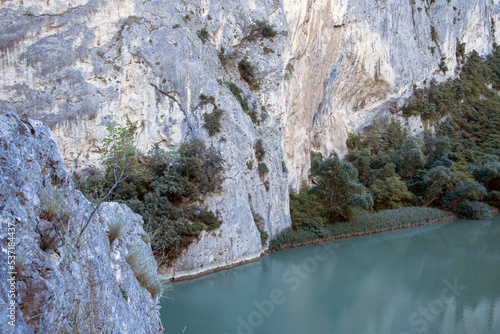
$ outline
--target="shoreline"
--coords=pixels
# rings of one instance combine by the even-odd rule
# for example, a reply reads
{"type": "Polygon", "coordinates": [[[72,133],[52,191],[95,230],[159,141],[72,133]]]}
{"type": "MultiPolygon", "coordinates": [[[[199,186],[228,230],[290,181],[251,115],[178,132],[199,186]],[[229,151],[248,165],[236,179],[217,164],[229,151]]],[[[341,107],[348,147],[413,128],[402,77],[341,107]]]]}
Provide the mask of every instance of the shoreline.
{"type": "Polygon", "coordinates": [[[245,257],[241,258],[241,260],[230,263],[225,263],[219,266],[206,267],[209,269],[204,270],[196,269],[198,270],[179,271],[177,276],[175,272],[169,275],[166,273],[172,268],[160,268],[161,274],[164,278],[172,282],[177,282],[196,278],[212,273],[228,269],[246,264],[260,260],[263,255],[265,255],[266,251],[245,257]]]}
{"type": "Polygon", "coordinates": [[[340,239],[345,239],[358,237],[398,230],[427,225],[440,223],[461,218],[455,215],[451,216],[424,222],[405,225],[395,226],[390,228],[379,230],[375,230],[368,232],[359,232],[323,238],[318,239],[294,245],[289,244],[281,248],[274,250],[269,251],[271,252],[278,252],[284,250],[318,244],[335,240],[340,239]]]}
{"type": "MultiPolygon", "coordinates": [[[[163,276],[170,281],[175,282],[189,280],[220,271],[229,269],[260,260],[264,255],[285,250],[319,244],[332,241],[339,239],[345,239],[358,237],[398,230],[440,223],[457,219],[463,219],[455,214],[450,216],[429,221],[405,225],[395,226],[387,229],[375,230],[368,232],[359,232],[318,239],[294,245],[287,245],[281,248],[274,250],[268,248],[259,254],[233,263],[229,263],[219,266],[213,267],[203,271],[194,271],[180,272],[180,276],[173,276],[169,277],[166,275],[163,276]]],[[[500,209],[495,209],[490,212],[493,214],[498,214],[500,209]]]]}

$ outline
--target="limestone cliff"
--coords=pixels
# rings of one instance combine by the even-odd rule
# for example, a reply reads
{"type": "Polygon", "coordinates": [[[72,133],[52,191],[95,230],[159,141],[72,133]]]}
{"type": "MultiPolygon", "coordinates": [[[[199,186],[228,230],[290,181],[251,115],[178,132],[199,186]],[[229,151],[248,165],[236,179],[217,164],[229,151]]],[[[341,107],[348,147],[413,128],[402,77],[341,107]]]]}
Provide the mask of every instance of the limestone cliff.
{"type": "Polygon", "coordinates": [[[124,123],[127,115],[133,121],[143,122],[138,147],[147,151],[153,144],[168,145],[199,137],[220,151],[225,162],[225,179],[222,193],[205,200],[212,211],[218,210],[224,223],[216,233],[205,233],[168,272],[172,275],[226,265],[259,256],[265,247],[261,246],[260,235],[253,218],[252,210],[264,218],[266,231],[272,237],[289,225],[287,177],[283,170],[284,156],[281,146],[282,132],[280,121],[285,112],[283,74],[285,49],[288,44],[286,22],[280,1],[200,1],[87,0],[78,2],[54,1],[41,3],[37,1],[5,2],[0,13],[3,18],[1,53],[3,78],[0,106],[5,110],[28,111],[30,116],[50,126],[60,139],[60,149],[66,165],[72,170],[96,162],[101,152],[100,144],[106,132],[106,126],[114,122],[124,123]],[[225,110],[221,135],[210,138],[203,126],[203,114],[212,110],[212,105],[200,105],[200,94],[214,97],[216,105],[225,110]],[[257,68],[260,90],[252,91],[240,76],[237,62],[245,57],[257,68]],[[269,172],[264,179],[260,179],[256,166],[254,146],[258,138],[263,140],[269,172]],[[273,38],[248,39],[252,24],[258,21],[267,21],[278,34],[273,38]],[[225,82],[232,82],[242,90],[237,99],[225,82]],[[223,65],[219,56],[222,47],[229,60],[223,65]],[[250,169],[246,165],[253,161],[254,168],[250,169]]]}
{"type": "MultiPolygon", "coordinates": [[[[290,172],[289,179],[291,184],[298,186],[300,179],[306,176],[310,167],[309,153],[312,148],[325,154],[334,149],[342,155],[346,153],[345,141],[349,131],[362,129],[381,113],[387,113],[388,108],[387,101],[406,96],[411,92],[413,83],[419,86],[429,82],[433,78],[439,81],[453,75],[457,65],[456,54],[457,39],[466,46],[466,53],[474,49],[482,55],[489,53],[494,43],[500,41],[500,8],[498,0],[459,1],[455,0],[347,0],[284,0],[284,6],[289,26],[292,44],[288,55],[295,70],[287,90],[287,118],[284,122],[284,149],[290,172]],[[443,61],[449,69],[444,74],[439,65],[443,61]]],[[[412,122],[411,127],[418,127],[418,122],[412,122]]]]}
{"type": "Polygon", "coordinates": [[[420,85],[433,78],[440,80],[453,74],[456,65],[455,50],[457,39],[466,43],[466,51],[474,49],[485,55],[499,37],[499,0],[375,0],[238,0],[232,1],[188,0],[182,2],[158,0],[96,0],[8,1],[1,4],[0,44],[2,79],[0,93],[0,108],[5,111],[24,112],[50,126],[60,139],[60,150],[65,163],[72,170],[94,163],[101,153],[101,144],[107,124],[118,122],[124,124],[126,116],[143,123],[138,146],[146,150],[154,144],[166,145],[199,138],[220,151],[225,162],[225,180],[222,192],[206,199],[205,203],[214,211],[218,210],[224,223],[217,231],[203,234],[168,271],[169,276],[182,276],[258,257],[263,250],[252,212],[261,215],[271,238],[289,225],[288,184],[295,186],[308,174],[310,149],[326,153],[332,149],[345,154],[345,139],[350,129],[360,129],[387,108],[388,101],[407,95],[413,83],[420,85]],[[221,135],[210,137],[203,127],[203,115],[214,107],[210,104],[200,104],[200,94],[214,97],[216,105],[225,110],[221,135]],[[238,62],[246,57],[257,68],[259,89],[248,86],[239,73],[238,62]],[[254,145],[261,138],[267,152],[265,160],[270,172],[261,180],[256,169],[254,145]],[[253,35],[253,26],[260,21],[268,22],[278,34],[271,38],[253,35]],[[438,65],[443,61],[449,69],[445,74],[438,65]],[[242,90],[231,90],[229,82],[233,83],[242,90]]]}
{"type": "Polygon", "coordinates": [[[67,170],[58,153],[57,142],[52,132],[40,122],[22,118],[12,113],[0,115],[0,263],[0,286],[1,292],[0,313],[3,320],[0,324],[0,333],[163,333],[159,317],[158,296],[153,297],[146,284],[140,284],[134,270],[126,260],[129,255],[140,250],[142,263],[156,264],[142,226],[142,218],[127,207],[116,203],[104,203],[97,214],[93,216],[81,237],[78,237],[94,208],[74,186],[67,170]],[[124,223],[124,233],[115,240],[110,240],[108,223],[118,219],[124,223]]]}

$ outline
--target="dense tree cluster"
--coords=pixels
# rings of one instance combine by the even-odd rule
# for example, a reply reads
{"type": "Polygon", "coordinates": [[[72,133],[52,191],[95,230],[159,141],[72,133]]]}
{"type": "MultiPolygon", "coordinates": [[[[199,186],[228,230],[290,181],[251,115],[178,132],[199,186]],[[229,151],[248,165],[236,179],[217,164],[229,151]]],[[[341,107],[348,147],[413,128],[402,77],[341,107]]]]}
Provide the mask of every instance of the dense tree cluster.
{"type": "MultiPolygon", "coordinates": [[[[414,93],[401,108],[393,108],[392,112],[407,116],[419,115],[427,126],[434,125],[434,132],[427,127],[423,135],[411,136],[399,120],[389,117],[375,121],[361,133],[350,133],[346,142],[349,151],[344,161],[340,160],[334,151],[326,160],[313,154],[311,160],[310,188],[304,185],[299,193],[291,192],[291,212],[294,229],[299,229],[311,223],[318,223],[322,226],[327,222],[350,221],[359,213],[372,208],[377,211],[412,206],[436,207],[452,211],[461,216],[472,218],[489,218],[491,209],[487,204],[498,206],[500,202],[500,98],[496,90],[500,89],[500,48],[498,48],[484,60],[474,51],[465,59],[459,77],[440,84],[432,81],[429,86],[420,89],[414,88],[414,93]]],[[[463,44],[459,44],[457,50],[463,58],[463,44]]]]}

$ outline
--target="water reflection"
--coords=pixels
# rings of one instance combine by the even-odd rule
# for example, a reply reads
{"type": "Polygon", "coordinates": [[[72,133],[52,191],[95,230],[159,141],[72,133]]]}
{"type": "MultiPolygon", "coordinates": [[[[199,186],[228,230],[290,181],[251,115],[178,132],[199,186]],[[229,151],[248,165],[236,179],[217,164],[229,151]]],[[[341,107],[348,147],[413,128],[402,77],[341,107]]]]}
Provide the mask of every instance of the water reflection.
{"type": "Polygon", "coordinates": [[[500,333],[500,242],[500,216],[496,215],[494,221],[458,221],[336,242],[272,254],[257,262],[185,282],[175,283],[174,300],[163,301],[161,314],[166,333],[231,333],[288,333],[292,334],[323,333],[500,333]]]}

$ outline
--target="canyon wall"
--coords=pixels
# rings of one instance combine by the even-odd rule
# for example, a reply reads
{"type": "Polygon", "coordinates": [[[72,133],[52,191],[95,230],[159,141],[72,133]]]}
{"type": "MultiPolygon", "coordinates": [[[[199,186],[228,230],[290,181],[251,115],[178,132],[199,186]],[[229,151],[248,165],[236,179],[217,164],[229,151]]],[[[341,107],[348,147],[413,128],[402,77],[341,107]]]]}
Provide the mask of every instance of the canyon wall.
{"type": "MultiPolygon", "coordinates": [[[[188,0],[180,2],[159,0],[92,0],[6,1],[1,4],[0,41],[0,110],[26,114],[48,125],[58,137],[62,158],[70,170],[78,170],[98,162],[107,126],[114,123],[124,124],[127,118],[141,123],[137,146],[144,151],[157,144],[164,148],[192,139],[203,139],[207,145],[219,150],[224,160],[225,178],[222,191],[206,198],[204,204],[220,215],[224,223],[215,232],[204,232],[164,274],[169,277],[189,275],[257,258],[268,246],[262,244],[253,214],[262,216],[270,239],[290,225],[288,197],[289,185],[297,187],[308,174],[310,150],[317,150],[325,154],[334,149],[342,155],[346,153],[345,140],[349,131],[362,129],[376,117],[386,114],[390,102],[409,95],[413,84],[423,85],[433,78],[439,81],[455,75],[457,39],[481,54],[487,54],[499,37],[499,1],[397,0],[248,0],[226,1],[188,0]],[[204,126],[204,114],[213,110],[214,106],[201,103],[200,94],[214,97],[216,106],[224,110],[221,133],[210,137],[204,126]],[[259,89],[248,86],[239,73],[238,62],[246,57],[257,68],[259,89]],[[263,179],[258,174],[254,146],[258,139],[263,140],[269,172],[263,179]],[[273,37],[255,36],[253,28],[260,21],[268,22],[277,34],[273,37]],[[241,89],[240,94],[230,90],[229,81],[241,89]],[[439,64],[449,67],[445,74],[439,64]]],[[[417,131],[420,123],[416,120],[410,124],[417,131]]]]}
{"type": "Polygon", "coordinates": [[[262,245],[259,231],[254,220],[254,214],[263,217],[266,231],[271,239],[289,225],[288,186],[281,140],[283,131],[281,120],[285,112],[284,53],[289,44],[286,19],[280,1],[199,1],[87,0],[83,1],[7,1],[2,3],[2,41],[0,46],[2,79],[0,98],[0,109],[23,113],[48,125],[60,139],[60,150],[65,163],[72,171],[96,163],[102,152],[101,142],[109,124],[118,123],[124,124],[127,118],[140,124],[137,146],[144,152],[156,144],[164,148],[192,139],[203,139],[207,145],[219,150],[224,161],[225,179],[222,192],[206,198],[204,203],[225,222],[217,231],[203,234],[165,274],[170,277],[186,275],[259,257],[268,245],[262,245]],[[204,113],[212,111],[214,106],[200,103],[200,94],[215,98],[215,105],[224,110],[221,134],[210,137],[204,127],[204,113]],[[239,74],[238,62],[246,57],[257,68],[259,89],[252,90],[239,74]],[[248,38],[257,21],[267,21],[278,34],[272,38],[248,38]],[[254,146],[260,138],[266,152],[264,161],[270,171],[263,177],[259,176],[254,146]],[[229,88],[230,81],[242,90],[235,95],[229,88]],[[219,55],[223,47],[228,60],[223,64],[219,55]]]}
{"type": "MultiPolygon", "coordinates": [[[[283,0],[292,42],[288,57],[294,69],[293,76],[288,86],[286,100],[287,110],[284,125],[284,149],[289,168],[289,181],[296,188],[307,175],[310,167],[309,155],[311,149],[327,154],[334,148],[341,156],[347,153],[345,143],[348,133],[353,130],[361,130],[377,116],[388,113],[390,100],[397,100],[410,94],[413,84],[420,86],[430,83],[433,78],[439,82],[455,75],[457,41],[465,43],[466,53],[474,49],[483,56],[491,51],[494,43],[500,41],[500,8],[498,0],[459,1],[455,0],[315,0],[283,0]],[[442,60],[448,69],[445,74],[439,66],[442,60]]],[[[409,125],[417,131],[420,124],[414,120],[409,125]]]]}

